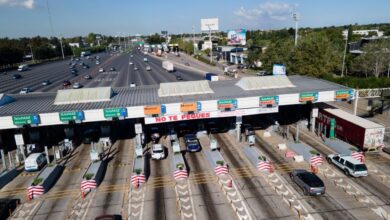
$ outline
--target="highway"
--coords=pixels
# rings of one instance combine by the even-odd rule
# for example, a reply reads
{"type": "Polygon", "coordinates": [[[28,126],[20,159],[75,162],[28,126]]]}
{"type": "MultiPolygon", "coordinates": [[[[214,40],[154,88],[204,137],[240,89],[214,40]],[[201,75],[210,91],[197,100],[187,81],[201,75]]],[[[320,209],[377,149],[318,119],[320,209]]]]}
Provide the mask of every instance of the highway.
{"type": "Polygon", "coordinates": [[[8,75],[0,74],[0,93],[5,93],[12,94],[19,93],[21,89],[26,87],[30,88],[32,92],[54,92],[59,89],[63,89],[62,84],[64,80],[69,80],[73,85],[76,81],[86,88],[111,86],[112,87],[127,87],[133,82],[137,85],[153,85],[165,82],[173,82],[177,81],[175,76],[180,75],[184,81],[204,79],[201,74],[189,71],[179,67],[175,67],[176,71],[173,73],[166,72],[162,67],[162,61],[149,55],[145,55],[136,49],[132,51],[133,57],[128,53],[124,53],[112,56],[104,53],[99,54],[101,63],[99,65],[95,64],[95,60],[89,60],[85,58],[80,58],[80,63],[81,61],[90,66],[90,69],[84,69],[79,65],[75,65],[78,72],[78,76],[72,75],[69,64],[70,60],[65,60],[34,66],[30,66],[29,70],[20,72],[16,70],[7,72],[8,75]],[[20,74],[23,78],[16,80],[12,79],[13,74],[20,74]],[[43,80],[50,80],[52,83],[46,86],[42,85],[43,80]],[[91,75],[93,79],[85,79],[84,75],[91,75]],[[105,72],[100,73],[98,68],[104,68],[105,72]],[[146,71],[146,66],[151,66],[151,71],[146,71]],[[148,62],[143,61],[144,56],[148,58],[148,62]],[[115,68],[115,71],[109,71],[111,67],[115,68]],[[134,65],[128,65],[131,61],[134,65]],[[139,70],[134,70],[135,66],[139,70]]]}

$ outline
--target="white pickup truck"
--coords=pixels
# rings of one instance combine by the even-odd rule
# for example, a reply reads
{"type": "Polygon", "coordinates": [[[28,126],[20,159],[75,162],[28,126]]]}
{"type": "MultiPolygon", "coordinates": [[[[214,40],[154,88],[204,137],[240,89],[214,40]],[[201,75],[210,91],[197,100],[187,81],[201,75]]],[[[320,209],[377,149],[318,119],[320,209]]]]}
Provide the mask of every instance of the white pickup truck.
{"type": "Polygon", "coordinates": [[[365,164],[359,161],[351,156],[347,155],[335,154],[331,154],[327,156],[326,160],[331,164],[333,164],[340,169],[348,176],[359,177],[363,176],[367,176],[368,174],[367,168],[365,164]]]}

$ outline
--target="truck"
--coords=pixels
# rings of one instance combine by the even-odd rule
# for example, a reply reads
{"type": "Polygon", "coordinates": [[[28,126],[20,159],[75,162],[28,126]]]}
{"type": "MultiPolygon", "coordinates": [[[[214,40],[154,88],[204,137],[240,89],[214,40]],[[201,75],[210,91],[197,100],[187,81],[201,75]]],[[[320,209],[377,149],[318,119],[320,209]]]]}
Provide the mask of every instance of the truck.
{"type": "Polygon", "coordinates": [[[334,133],[336,138],[340,139],[358,147],[361,151],[376,151],[384,146],[384,140],[385,128],[384,126],[346,112],[339,109],[326,108],[324,109],[320,109],[318,116],[316,120],[316,128],[320,128],[322,131],[326,130],[326,136],[329,137],[332,122],[334,125],[334,133]]]}
{"type": "Polygon", "coordinates": [[[172,63],[169,61],[163,61],[162,64],[163,69],[164,69],[168,72],[174,72],[174,67],[173,63],[172,63]]]}
{"type": "Polygon", "coordinates": [[[20,72],[28,70],[29,67],[28,64],[23,64],[19,66],[18,67],[18,71],[20,72]]]}
{"type": "Polygon", "coordinates": [[[219,79],[217,74],[211,73],[205,73],[204,79],[210,81],[218,81],[218,79],[219,79]]]}

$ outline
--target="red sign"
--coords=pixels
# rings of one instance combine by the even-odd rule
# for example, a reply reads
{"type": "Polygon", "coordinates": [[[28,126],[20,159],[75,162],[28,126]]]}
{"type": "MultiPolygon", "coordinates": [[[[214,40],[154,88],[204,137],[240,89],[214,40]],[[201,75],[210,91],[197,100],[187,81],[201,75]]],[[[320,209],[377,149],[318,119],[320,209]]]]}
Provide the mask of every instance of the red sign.
{"type": "MultiPolygon", "coordinates": [[[[210,118],[210,113],[208,112],[204,112],[206,113],[200,113],[188,114],[178,115],[164,116],[152,118],[155,121],[152,123],[174,122],[173,121],[189,120],[200,119],[210,118]]],[[[149,118],[148,120],[150,120],[149,118]]]]}

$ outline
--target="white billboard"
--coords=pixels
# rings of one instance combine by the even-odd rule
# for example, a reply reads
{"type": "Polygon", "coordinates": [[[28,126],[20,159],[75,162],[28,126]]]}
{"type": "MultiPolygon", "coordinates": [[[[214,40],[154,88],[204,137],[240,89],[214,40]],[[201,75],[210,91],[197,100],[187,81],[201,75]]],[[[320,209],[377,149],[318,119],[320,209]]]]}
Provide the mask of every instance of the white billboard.
{"type": "Polygon", "coordinates": [[[273,75],[286,75],[286,67],[284,65],[280,64],[274,64],[273,67],[273,75]]]}
{"type": "Polygon", "coordinates": [[[242,46],[246,45],[246,29],[239,29],[237,30],[228,30],[227,36],[228,40],[228,45],[242,45],[242,46]]]}
{"type": "Polygon", "coordinates": [[[207,19],[201,19],[201,31],[218,31],[219,29],[219,19],[217,18],[209,18],[207,19]]]}

